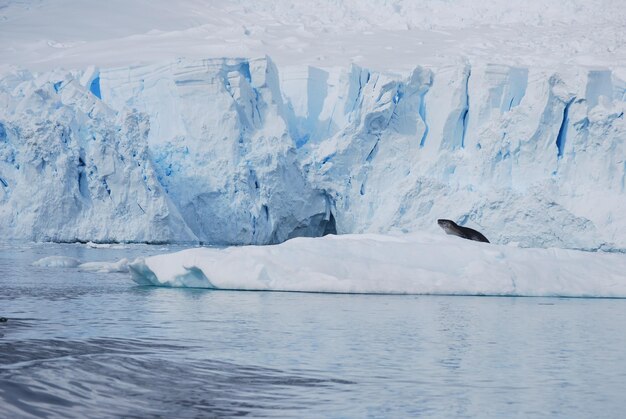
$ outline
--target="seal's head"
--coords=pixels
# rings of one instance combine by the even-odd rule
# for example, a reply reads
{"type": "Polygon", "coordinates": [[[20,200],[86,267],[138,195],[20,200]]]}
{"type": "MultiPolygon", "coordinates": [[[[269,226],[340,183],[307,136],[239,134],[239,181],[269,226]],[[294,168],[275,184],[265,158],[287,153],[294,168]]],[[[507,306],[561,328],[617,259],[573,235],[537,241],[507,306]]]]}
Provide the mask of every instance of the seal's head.
{"type": "Polygon", "coordinates": [[[447,219],[438,219],[437,222],[440,227],[447,233],[445,234],[450,234],[457,235],[456,231],[458,228],[455,222],[452,221],[447,219]]]}

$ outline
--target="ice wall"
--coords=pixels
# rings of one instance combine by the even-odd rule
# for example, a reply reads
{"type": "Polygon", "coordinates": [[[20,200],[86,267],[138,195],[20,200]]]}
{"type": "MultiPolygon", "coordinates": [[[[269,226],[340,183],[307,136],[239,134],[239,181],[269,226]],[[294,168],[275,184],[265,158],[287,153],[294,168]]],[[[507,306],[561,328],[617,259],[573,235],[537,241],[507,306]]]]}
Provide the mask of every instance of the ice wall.
{"type": "Polygon", "coordinates": [[[67,242],[84,241],[117,241],[121,240],[142,242],[197,241],[196,237],[183,221],[176,206],[171,202],[157,178],[146,141],[149,128],[148,116],[135,110],[115,112],[87,90],[71,75],[49,82],[47,77],[36,79],[24,71],[3,79],[0,83],[0,213],[0,233],[4,238],[67,242]]]}
{"type": "Polygon", "coordinates": [[[197,62],[179,61],[167,65],[106,70],[100,73],[103,100],[115,108],[135,107],[151,116],[152,128],[147,138],[158,170],[158,179],[178,207],[187,224],[203,242],[222,244],[261,244],[281,242],[295,236],[322,236],[330,219],[329,201],[324,192],[311,186],[302,173],[294,139],[290,134],[296,129],[288,125],[287,108],[282,99],[277,69],[270,60],[241,60],[217,59],[197,62]]]}
{"type": "MultiPolygon", "coordinates": [[[[482,231],[492,242],[590,249],[626,249],[625,136],[626,83],[611,68],[549,68],[499,65],[466,61],[416,68],[408,74],[380,73],[356,66],[348,68],[276,67],[269,58],[245,59],[180,60],[163,64],[81,71],[69,76],[57,87],[51,74],[34,78],[21,73],[4,77],[0,86],[4,106],[0,113],[2,199],[0,205],[7,234],[52,239],[56,226],[30,225],[29,212],[18,206],[11,184],[45,177],[44,172],[27,173],[11,162],[10,150],[30,150],[33,142],[23,135],[26,128],[61,114],[72,115],[59,123],[77,133],[90,130],[101,133],[101,147],[139,146],[144,152],[119,160],[105,179],[122,171],[129,177],[112,182],[128,194],[117,203],[125,202],[128,214],[133,212],[134,189],[150,188],[149,213],[122,219],[106,200],[91,200],[89,206],[74,204],[70,213],[93,220],[101,211],[110,221],[82,227],[74,236],[93,240],[196,240],[222,244],[275,243],[297,236],[316,236],[331,232],[437,231],[435,219],[445,217],[482,231]],[[149,175],[132,178],[134,158],[149,175]],[[37,92],[46,92],[46,99],[31,99],[37,92]],[[70,85],[79,99],[68,100],[70,85]],[[21,102],[23,111],[12,110],[21,102]],[[24,116],[29,108],[36,116],[24,116]],[[95,115],[90,108],[104,109],[95,115]],[[89,109],[76,105],[89,102],[89,109]]],[[[95,146],[84,134],[75,149],[59,148],[54,159],[71,157],[95,146]]],[[[58,196],[81,196],[80,181],[66,181],[79,192],[67,187],[58,196]]],[[[49,197],[28,193],[32,208],[43,208],[49,197]]],[[[59,179],[79,179],[80,168],[58,173],[59,179]]],[[[41,130],[30,136],[43,145],[48,135],[41,130]]],[[[90,191],[103,181],[89,181],[90,191]]],[[[32,158],[19,164],[36,166],[32,158]]],[[[49,210],[66,213],[56,205],[49,210]]],[[[66,231],[79,229],[74,222],[66,231]]]]}
{"type": "Polygon", "coordinates": [[[579,69],[555,70],[461,63],[453,66],[426,69],[418,67],[410,76],[402,78],[371,73],[364,85],[359,85],[357,105],[343,129],[316,146],[307,163],[318,170],[311,171],[312,183],[325,189],[333,197],[338,232],[383,232],[393,229],[408,231],[437,229],[433,220],[445,216],[483,231],[493,242],[516,242],[525,246],[589,248],[624,248],[626,227],[624,186],[625,130],[623,93],[616,86],[624,83],[607,71],[579,69]]]}

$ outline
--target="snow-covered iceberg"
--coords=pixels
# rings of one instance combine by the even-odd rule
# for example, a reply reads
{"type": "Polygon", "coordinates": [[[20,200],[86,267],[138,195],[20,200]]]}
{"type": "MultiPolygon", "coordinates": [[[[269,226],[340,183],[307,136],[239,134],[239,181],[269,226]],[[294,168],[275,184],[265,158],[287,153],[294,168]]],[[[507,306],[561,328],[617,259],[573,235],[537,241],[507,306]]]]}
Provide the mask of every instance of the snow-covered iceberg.
{"type": "Polygon", "coordinates": [[[213,289],[350,293],[435,294],[466,295],[609,297],[626,298],[626,254],[593,253],[559,249],[531,249],[474,242],[448,236],[419,233],[408,235],[356,235],[328,236],[321,238],[297,238],[278,245],[218,248],[194,248],[175,253],[159,255],[137,260],[129,265],[133,280],[140,285],[207,288],[213,289]]]}

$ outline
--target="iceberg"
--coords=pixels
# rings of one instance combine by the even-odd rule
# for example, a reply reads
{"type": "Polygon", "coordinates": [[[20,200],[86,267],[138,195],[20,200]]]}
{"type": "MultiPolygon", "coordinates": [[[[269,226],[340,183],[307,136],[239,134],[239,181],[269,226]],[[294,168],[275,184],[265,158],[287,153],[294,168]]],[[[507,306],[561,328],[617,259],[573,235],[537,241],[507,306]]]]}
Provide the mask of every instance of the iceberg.
{"type": "Polygon", "coordinates": [[[174,253],[137,259],[128,266],[136,284],[172,287],[193,287],[220,290],[237,290],[393,294],[434,294],[457,295],[596,297],[626,298],[626,256],[622,254],[594,253],[562,249],[532,249],[475,242],[449,236],[419,233],[406,235],[381,235],[373,234],[328,236],[321,238],[297,238],[273,246],[249,246],[222,248],[193,248],[174,253]]]}

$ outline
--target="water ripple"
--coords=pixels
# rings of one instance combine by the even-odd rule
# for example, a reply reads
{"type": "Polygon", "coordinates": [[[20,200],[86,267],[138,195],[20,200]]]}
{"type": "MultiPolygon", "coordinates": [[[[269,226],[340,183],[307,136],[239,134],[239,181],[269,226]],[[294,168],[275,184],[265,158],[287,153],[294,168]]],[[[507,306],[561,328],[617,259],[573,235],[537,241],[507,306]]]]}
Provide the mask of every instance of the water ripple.
{"type": "Polygon", "coordinates": [[[339,387],[349,388],[350,381],[298,374],[292,372],[209,359],[187,359],[190,347],[131,339],[100,338],[84,340],[34,339],[10,342],[0,342],[0,403],[8,408],[8,413],[16,417],[118,416],[131,417],[193,417],[204,414],[232,416],[252,414],[256,416],[269,414],[273,411],[292,414],[308,406],[305,388],[334,391],[339,387]]]}

